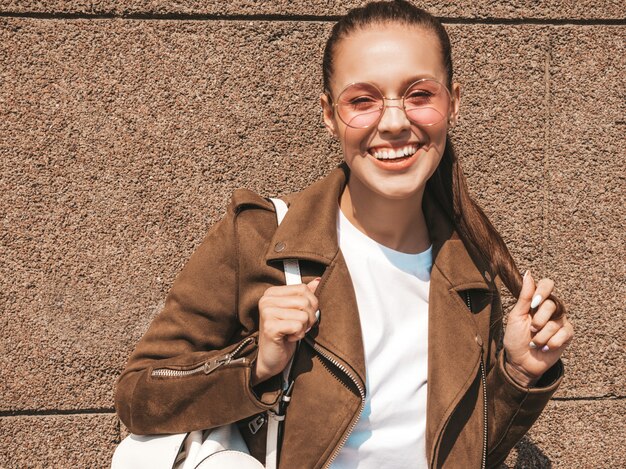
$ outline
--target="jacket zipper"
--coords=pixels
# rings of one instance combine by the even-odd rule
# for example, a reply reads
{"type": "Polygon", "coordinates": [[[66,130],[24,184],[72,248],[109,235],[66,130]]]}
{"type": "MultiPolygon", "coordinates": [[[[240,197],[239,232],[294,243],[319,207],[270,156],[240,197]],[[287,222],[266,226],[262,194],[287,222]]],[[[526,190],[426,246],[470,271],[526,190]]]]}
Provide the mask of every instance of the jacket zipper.
{"type": "Polygon", "coordinates": [[[339,444],[335,448],[330,457],[324,465],[323,468],[328,468],[332,463],[356,426],[365,405],[365,390],[357,379],[346,367],[323,350],[319,345],[312,341],[311,344],[314,350],[346,375],[354,383],[360,394],[361,400],[358,411],[353,418],[348,429],[344,434],[339,444]]]}
{"type": "Polygon", "coordinates": [[[238,353],[246,346],[256,340],[252,337],[248,337],[237,346],[235,350],[225,355],[219,357],[215,359],[209,360],[193,368],[185,370],[176,369],[164,367],[164,368],[154,369],[151,374],[152,377],[158,377],[175,378],[184,377],[196,374],[203,373],[207,375],[219,368],[223,366],[242,363],[245,363],[248,359],[244,357],[242,358],[235,358],[238,353]]]}
{"type": "MultiPolygon", "coordinates": [[[[483,393],[483,441],[482,450],[481,469],[486,469],[487,446],[488,426],[488,417],[487,394],[486,377],[484,361],[484,352],[481,345],[480,365],[481,381],[483,393]]],[[[470,312],[472,311],[471,302],[469,291],[466,291],[466,301],[470,312]]]]}
{"type": "Polygon", "coordinates": [[[481,355],[480,368],[482,384],[483,392],[483,436],[482,459],[482,463],[481,468],[486,469],[487,447],[488,419],[487,415],[488,411],[487,406],[487,397],[486,380],[484,363],[483,358],[483,353],[481,349],[481,355]]]}

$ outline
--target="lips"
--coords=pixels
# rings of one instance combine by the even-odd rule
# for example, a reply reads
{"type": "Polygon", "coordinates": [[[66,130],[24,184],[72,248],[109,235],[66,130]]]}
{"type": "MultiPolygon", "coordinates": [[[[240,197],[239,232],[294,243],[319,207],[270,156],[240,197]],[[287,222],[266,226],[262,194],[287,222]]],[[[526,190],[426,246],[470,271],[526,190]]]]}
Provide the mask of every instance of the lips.
{"type": "Polygon", "coordinates": [[[391,148],[393,147],[371,147],[368,151],[372,156],[378,160],[392,160],[404,158],[409,157],[413,155],[417,152],[421,144],[415,143],[413,144],[409,144],[399,147],[391,148]]]}

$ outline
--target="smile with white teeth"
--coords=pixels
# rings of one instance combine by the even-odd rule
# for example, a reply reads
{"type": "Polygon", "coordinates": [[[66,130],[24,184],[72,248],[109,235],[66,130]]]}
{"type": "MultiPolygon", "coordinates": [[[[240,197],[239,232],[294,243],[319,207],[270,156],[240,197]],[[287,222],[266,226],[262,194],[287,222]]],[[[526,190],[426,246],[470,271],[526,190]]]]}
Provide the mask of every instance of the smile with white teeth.
{"type": "Polygon", "coordinates": [[[382,160],[388,160],[402,158],[410,156],[417,152],[419,146],[415,145],[408,145],[398,149],[384,148],[386,149],[378,149],[370,153],[377,159],[382,160]]]}

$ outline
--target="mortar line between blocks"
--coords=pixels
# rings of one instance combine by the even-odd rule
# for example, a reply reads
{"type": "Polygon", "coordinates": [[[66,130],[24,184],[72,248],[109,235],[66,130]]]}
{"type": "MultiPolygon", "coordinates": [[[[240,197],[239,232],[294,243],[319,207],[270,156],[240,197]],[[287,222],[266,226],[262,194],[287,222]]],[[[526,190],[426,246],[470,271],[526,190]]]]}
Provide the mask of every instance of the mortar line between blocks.
{"type": "MultiPolygon", "coordinates": [[[[0,11],[0,17],[11,18],[29,18],[47,20],[92,19],[116,19],[153,21],[166,20],[197,21],[256,21],[279,22],[335,22],[343,15],[287,14],[273,14],[269,13],[249,14],[183,13],[169,13],[159,14],[148,12],[125,13],[112,11],[99,13],[79,12],[49,12],[27,11],[23,12],[5,11],[0,11]]],[[[455,24],[520,25],[540,25],[587,26],[591,25],[606,26],[613,26],[626,25],[626,18],[541,18],[523,17],[515,18],[438,16],[439,20],[446,24],[455,24]]]]}
{"type": "Polygon", "coordinates": [[[115,408],[86,408],[84,409],[31,409],[9,410],[0,410],[0,418],[4,418],[28,416],[52,416],[75,415],[90,415],[103,414],[108,415],[115,414],[115,408]]]}
{"type": "Polygon", "coordinates": [[[542,208],[541,261],[540,261],[542,273],[549,274],[547,263],[547,249],[549,233],[549,195],[548,191],[549,167],[551,153],[550,126],[552,117],[551,108],[551,77],[550,73],[551,61],[551,28],[547,28],[546,41],[546,47],[544,63],[544,88],[545,117],[544,128],[544,150],[542,160],[542,186],[541,190],[542,198],[542,208]]]}

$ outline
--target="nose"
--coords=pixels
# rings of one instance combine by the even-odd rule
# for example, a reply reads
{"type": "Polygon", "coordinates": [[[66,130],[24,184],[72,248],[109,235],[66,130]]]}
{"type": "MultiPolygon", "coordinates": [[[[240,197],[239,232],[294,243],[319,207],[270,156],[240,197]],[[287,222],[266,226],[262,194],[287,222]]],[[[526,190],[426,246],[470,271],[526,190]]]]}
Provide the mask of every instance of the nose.
{"type": "Polygon", "coordinates": [[[402,106],[402,99],[390,99],[386,98],[385,106],[377,128],[381,133],[386,132],[396,134],[410,128],[411,124],[402,106]]]}

